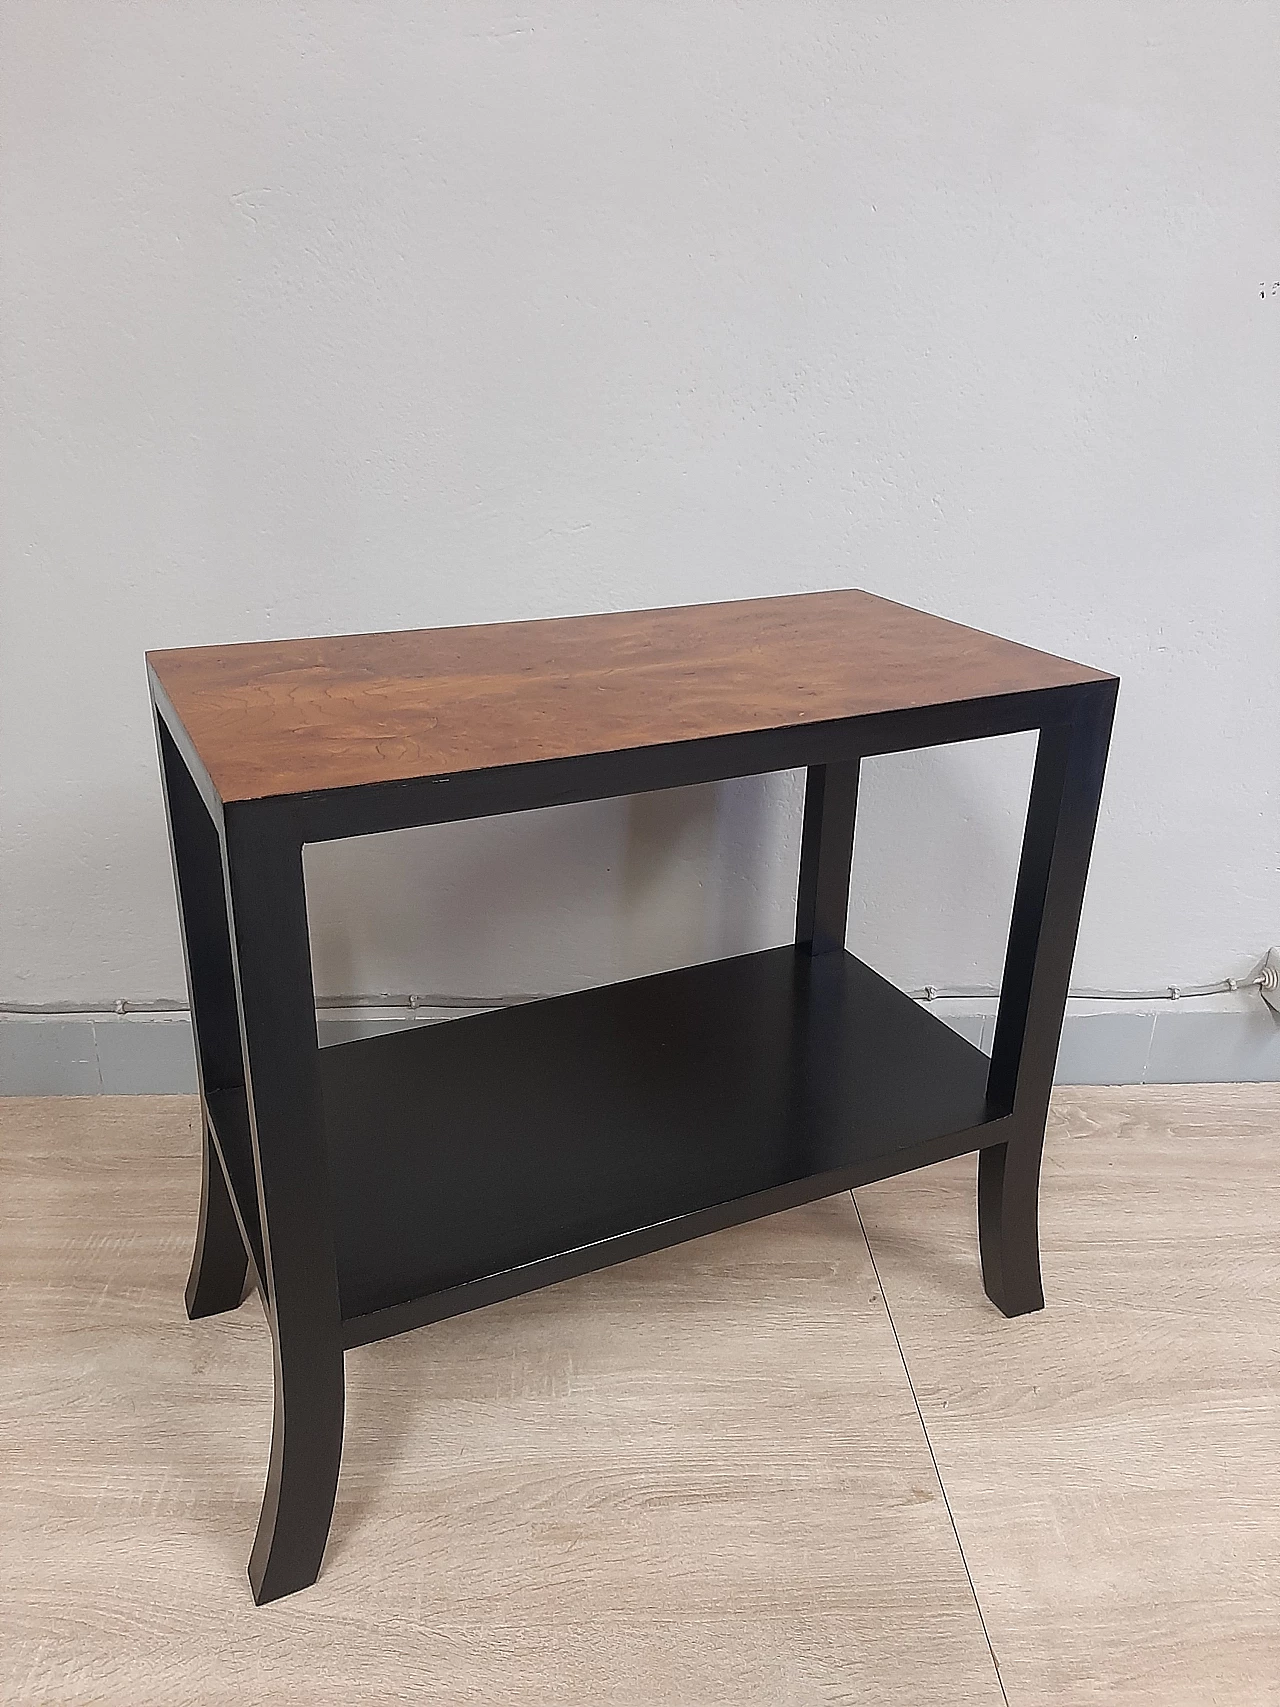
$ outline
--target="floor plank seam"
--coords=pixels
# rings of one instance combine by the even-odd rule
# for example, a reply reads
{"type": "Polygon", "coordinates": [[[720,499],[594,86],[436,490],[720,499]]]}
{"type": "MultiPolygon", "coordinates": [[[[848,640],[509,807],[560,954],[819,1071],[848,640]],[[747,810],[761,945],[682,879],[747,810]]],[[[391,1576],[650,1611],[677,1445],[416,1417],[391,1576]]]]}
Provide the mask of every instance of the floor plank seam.
{"type": "Polygon", "coordinates": [[[890,1304],[861,1214],[855,1193],[851,1191],[850,1196],[873,1270],[877,1286],[895,1342],[939,1488],[956,1543],[970,1591],[1005,1707],[1010,1705],[1000,1668],[958,1529],[918,1398],[890,1304]]]}

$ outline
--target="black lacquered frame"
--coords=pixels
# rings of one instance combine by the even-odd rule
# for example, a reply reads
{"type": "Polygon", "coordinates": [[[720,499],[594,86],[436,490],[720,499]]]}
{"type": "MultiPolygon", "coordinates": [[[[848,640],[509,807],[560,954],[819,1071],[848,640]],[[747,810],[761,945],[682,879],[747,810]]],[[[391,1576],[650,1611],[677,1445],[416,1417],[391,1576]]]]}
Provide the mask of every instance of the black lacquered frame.
{"type": "Polygon", "coordinates": [[[458,775],[223,804],[154,674],[151,684],[187,967],[205,1137],[199,1232],[185,1302],[192,1318],[233,1308],[256,1285],[274,1338],[275,1414],[266,1494],[248,1569],[256,1601],[264,1603],[315,1581],[328,1535],[341,1458],[345,1349],[707,1232],[954,1155],[977,1151],[979,1245],[987,1295],[1009,1317],[1042,1307],[1036,1204],[1044,1130],[1118,683],[1111,679],[1029,693],[458,775]],[[302,864],[304,844],[792,768],[807,769],[795,946],[323,1051],[318,1046],[302,864]],[[871,755],[1024,731],[1040,731],[992,1054],[989,1060],[850,956],[844,948],[860,759],[871,755]]]}

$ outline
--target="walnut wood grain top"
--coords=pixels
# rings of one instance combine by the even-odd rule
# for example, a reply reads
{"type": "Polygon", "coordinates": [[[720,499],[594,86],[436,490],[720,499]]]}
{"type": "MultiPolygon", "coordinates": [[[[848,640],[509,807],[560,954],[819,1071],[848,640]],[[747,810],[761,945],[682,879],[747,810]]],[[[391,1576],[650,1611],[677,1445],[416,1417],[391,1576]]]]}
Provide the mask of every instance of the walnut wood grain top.
{"type": "Polygon", "coordinates": [[[171,650],[147,654],[150,666],[224,802],[458,773],[1022,693],[1109,679],[1102,673],[859,591],[840,591],[599,616],[171,650]]]}

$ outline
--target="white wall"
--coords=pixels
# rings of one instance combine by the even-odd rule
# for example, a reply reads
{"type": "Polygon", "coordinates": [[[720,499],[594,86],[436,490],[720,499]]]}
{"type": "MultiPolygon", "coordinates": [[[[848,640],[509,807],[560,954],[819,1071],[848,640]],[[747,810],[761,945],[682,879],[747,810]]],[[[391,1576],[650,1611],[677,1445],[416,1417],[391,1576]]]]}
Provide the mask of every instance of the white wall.
{"type": "MultiPolygon", "coordinates": [[[[469,622],[857,585],[1120,672],[1125,686],[1076,975],[1089,984],[1185,982],[1243,972],[1280,933],[1275,670],[1280,634],[1280,294],[1262,294],[1280,271],[1280,8],[1248,3],[916,3],[885,14],[843,3],[489,5],[336,0],[9,0],[0,72],[4,494],[0,605],[0,998],[25,1001],[181,995],[182,974],[142,665],[143,648],[329,631],[469,622]]],[[[794,886],[796,779],[777,779],[317,850],[309,863],[320,987],[494,993],[555,988],[786,938],[794,886]]],[[[851,943],[905,983],[995,980],[1030,753],[1024,740],[870,765],[851,943]]]]}

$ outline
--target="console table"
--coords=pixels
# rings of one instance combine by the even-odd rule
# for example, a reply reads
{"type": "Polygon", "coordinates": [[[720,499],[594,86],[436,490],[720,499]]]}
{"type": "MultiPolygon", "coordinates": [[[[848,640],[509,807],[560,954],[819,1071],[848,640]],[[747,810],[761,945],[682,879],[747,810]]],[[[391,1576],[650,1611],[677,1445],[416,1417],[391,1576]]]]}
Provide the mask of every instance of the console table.
{"type": "Polygon", "coordinates": [[[854,590],[582,618],[151,652],[148,663],[185,950],[204,1127],[203,1197],[186,1305],[193,1318],[233,1308],[256,1285],[274,1338],[275,1407],[268,1480],[248,1574],[260,1604],[311,1584],[319,1572],[337,1486],[344,1424],[344,1350],[692,1237],[962,1153],[978,1151],[978,1218],[984,1287],[1007,1316],[1042,1307],[1036,1202],[1043,1135],[1118,682],[1114,677],[854,590]],[[794,943],[679,971],[319,1049],[301,855],[307,843],[800,767],[807,769],[794,943]],[[845,935],[860,758],[1032,729],[1040,732],[992,1053],[990,1059],[846,951],[845,935]]]}

